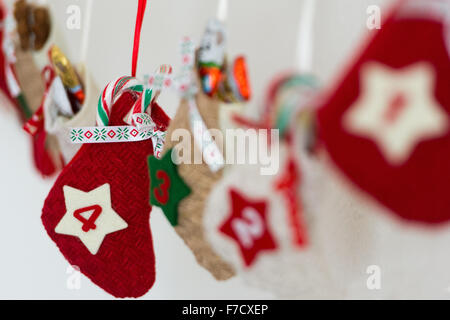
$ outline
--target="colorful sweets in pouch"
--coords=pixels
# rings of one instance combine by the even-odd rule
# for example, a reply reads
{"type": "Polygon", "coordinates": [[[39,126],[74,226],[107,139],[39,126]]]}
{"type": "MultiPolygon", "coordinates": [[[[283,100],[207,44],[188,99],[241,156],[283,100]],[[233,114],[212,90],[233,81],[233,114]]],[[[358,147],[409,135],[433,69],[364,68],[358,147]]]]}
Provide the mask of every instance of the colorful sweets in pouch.
{"type": "Polygon", "coordinates": [[[222,70],[224,65],[225,59],[226,35],[224,25],[219,21],[215,19],[211,19],[208,23],[204,34],[201,41],[198,53],[198,67],[203,91],[209,96],[213,96],[217,91],[222,75],[222,70]]]}
{"type": "Polygon", "coordinates": [[[244,57],[240,56],[235,59],[231,65],[228,64],[225,52],[226,46],[226,32],[223,23],[215,19],[211,19],[208,23],[200,44],[197,57],[199,74],[203,91],[207,95],[211,97],[216,96],[221,100],[228,103],[249,100],[251,93],[248,78],[246,62],[244,57]]]}
{"type": "Polygon", "coordinates": [[[85,95],[82,84],[74,68],[68,59],[60,49],[55,45],[50,48],[49,52],[49,56],[55,70],[57,76],[61,78],[62,82],[68,93],[69,99],[71,103],[74,114],[80,110],[85,98],[85,95]]]}
{"type": "Polygon", "coordinates": [[[230,103],[242,101],[248,101],[251,96],[251,88],[250,86],[245,57],[239,56],[234,60],[232,65],[226,67],[220,83],[217,92],[220,99],[226,102],[230,103]]]}
{"type": "Polygon", "coordinates": [[[228,78],[231,88],[236,96],[240,98],[240,100],[249,100],[251,96],[251,86],[250,86],[245,57],[240,56],[235,59],[232,68],[229,69],[228,78]]]}

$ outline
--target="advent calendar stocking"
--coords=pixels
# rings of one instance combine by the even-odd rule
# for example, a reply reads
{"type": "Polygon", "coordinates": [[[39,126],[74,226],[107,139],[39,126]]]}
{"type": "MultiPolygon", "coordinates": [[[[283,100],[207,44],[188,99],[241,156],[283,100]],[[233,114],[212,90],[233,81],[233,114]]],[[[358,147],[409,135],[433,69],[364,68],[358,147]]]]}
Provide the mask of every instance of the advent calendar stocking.
{"type": "Polygon", "coordinates": [[[43,99],[46,94],[44,86],[44,81],[41,73],[36,66],[33,58],[31,52],[24,51],[17,47],[16,50],[17,61],[15,66],[18,82],[22,88],[24,97],[33,115],[25,124],[25,128],[32,135],[33,147],[34,163],[38,171],[44,176],[50,176],[63,167],[63,163],[56,138],[50,135],[44,130],[43,121],[43,114],[40,109],[43,99]]]}
{"type": "MultiPolygon", "coordinates": [[[[185,100],[181,103],[176,115],[172,120],[167,132],[166,143],[164,147],[166,153],[171,152],[178,142],[171,140],[173,132],[178,129],[184,129],[191,134],[187,141],[181,142],[186,146],[185,150],[191,153],[191,164],[181,164],[177,167],[180,178],[186,183],[190,190],[190,194],[184,199],[180,201],[178,208],[175,207],[173,214],[176,219],[170,220],[174,226],[176,231],[193,252],[199,264],[212,273],[214,277],[220,280],[224,280],[230,278],[234,273],[233,269],[218,256],[214,252],[204,237],[204,230],[202,222],[202,218],[206,197],[213,186],[221,177],[221,171],[212,172],[209,166],[205,163],[194,164],[194,157],[197,159],[202,159],[202,152],[196,144],[193,134],[191,118],[192,116],[192,106],[189,106],[189,101],[185,100]]],[[[206,96],[203,92],[198,92],[196,99],[196,103],[199,113],[208,129],[218,129],[219,126],[218,121],[220,102],[206,96]]],[[[176,189],[172,189],[170,193],[174,195],[179,191],[176,189]]],[[[221,145],[217,150],[221,150],[221,145]]]]}
{"type": "Polygon", "coordinates": [[[317,177],[321,183],[312,189],[323,194],[325,198],[314,206],[320,228],[324,257],[329,265],[333,280],[343,296],[351,298],[443,298],[448,294],[445,288],[450,281],[447,270],[450,266],[447,250],[450,235],[447,226],[449,208],[446,193],[449,176],[448,168],[445,164],[449,156],[449,97],[450,69],[448,41],[450,1],[427,1],[412,0],[399,2],[380,29],[371,39],[334,88],[327,94],[325,102],[318,113],[319,132],[327,153],[320,152],[318,170],[324,173],[317,177]],[[378,280],[381,289],[372,291],[378,280]],[[327,154],[335,165],[329,166],[327,154]],[[336,166],[343,174],[335,172],[336,166]]]}
{"type": "MultiPolygon", "coordinates": [[[[258,164],[232,165],[226,170],[223,178],[214,188],[207,201],[204,216],[204,226],[207,236],[216,252],[224,259],[233,266],[237,273],[253,286],[269,290],[281,298],[332,297],[333,292],[327,282],[329,277],[323,261],[317,239],[317,227],[313,218],[302,200],[311,196],[303,186],[311,181],[303,176],[304,168],[309,169],[311,161],[307,156],[305,130],[293,130],[291,125],[286,125],[285,114],[290,114],[288,122],[295,118],[292,87],[302,99],[294,101],[306,103],[305,92],[311,91],[311,83],[308,77],[284,77],[274,85],[268,94],[273,96],[269,104],[280,103],[285,106],[279,109],[271,106],[265,110],[262,121],[253,126],[261,128],[279,128],[284,137],[280,143],[274,136],[264,144],[260,139],[258,148],[270,148],[275,171],[263,173],[268,169],[266,165],[258,164]],[[285,92],[290,87],[290,96],[285,92]],[[299,83],[304,88],[298,88],[299,83]]],[[[240,152],[256,152],[248,147],[240,152]]],[[[238,121],[251,124],[239,117],[238,121]]]]}
{"type": "Polygon", "coordinates": [[[151,204],[162,208],[166,216],[177,232],[193,252],[199,264],[203,266],[218,280],[226,280],[234,275],[233,269],[214,253],[204,236],[202,217],[206,198],[212,187],[221,177],[224,164],[221,138],[214,135],[210,130],[220,131],[219,119],[220,109],[229,107],[224,102],[249,100],[250,90],[244,58],[238,57],[230,66],[225,66],[225,29],[219,21],[210,20],[196,55],[194,44],[187,37],[181,43],[182,63],[182,73],[176,79],[177,87],[183,98],[175,118],[171,121],[164,149],[165,154],[160,161],[151,157],[149,161],[151,178],[151,204]],[[181,155],[182,159],[179,165],[174,165],[173,160],[181,155]],[[177,138],[180,131],[184,133],[181,140],[177,138]]]}
{"type": "Polygon", "coordinates": [[[448,32],[448,1],[436,0],[429,1],[412,0],[403,2],[388,18],[381,29],[364,49],[336,87],[328,95],[326,102],[318,112],[320,136],[330,156],[342,172],[359,187],[401,218],[432,224],[444,222],[450,218],[450,205],[446,191],[450,180],[450,167],[446,165],[450,160],[450,96],[448,88],[450,84],[450,70],[448,32]]]}
{"type": "MultiPolygon", "coordinates": [[[[61,42],[61,38],[54,28],[50,28],[51,12],[47,6],[40,7],[32,5],[29,9],[30,13],[24,14],[23,12],[29,4],[17,2],[15,8],[15,16],[20,29],[20,24],[23,24],[27,14],[32,14],[34,18],[30,27],[32,31],[22,32],[21,39],[29,50],[21,55],[28,55],[35,65],[43,66],[43,75],[47,89],[39,97],[39,110],[32,108],[35,113],[33,117],[24,127],[33,137],[45,135],[45,149],[50,149],[54,163],[55,171],[60,169],[71,160],[80,148],[80,144],[73,144],[67,138],[71,127],[93,126],[95,122],[95,107],[99,91],[91,79],[89,72],[85,68],[88,46],[89,24],[90,20],[89,15],[90,7],[85,8],[87,12],[83,28],[83,41],[80,47],[80,55],[81,62],[76,69],[55,44],[61,42]],[[78,79],[83,97],[83,102],[79,104],[75,103],[71,89],[79,87],[73,84],[73,78],[78,79]],[[57,62],[55,60],[55,52],[59,53],[57,62]],[[71,79],[67,80],[68,73],[72,75],[71,79]],[[55,66],[59,66],[59,72],[55,66]],[[61,70],[65,70],[63,76],[61,70]],[[31,37],[29,32],[34,33],[31,37]]],[[[31,83],[25,77],[21,84],[23,84],[25,93],[30,91],[27,85],[31,83]]],[[[25,66],[20,69],[28,70],[25,66]]]]}
{"type": "MultiPolygon", "coordinates": [[[[151,209],[149,205],[149,179],[147,165],[147,157],[153,153],[153,144],[151,139],[131,142],[97,143],[84,145],[60,175],[46,200],[43,210],[42,220],[49,235],[59,248],[70,264],[78,266],[81,272],[106,291],[117,297],[138,297],[146,293],[153,284],[155,278],[154,257],[151,233],[149,227],[149,216],[151,209]]],[[[107,139],[132,140],[137,138],[140,131],[126,127],[104,127],[97,130],[73,131],[72,139],[88,139],[100,141],[107,139]]],[[[134,91],[125,90],[113,103],[108,124],[115,126],[124,125],[123,119],[137,100],[138,96],[134,91]]],[[[163,129],[167,126],[168,118],[158,106],[153,103],[151,114],[153,120],[158,128],[163,129]]]]}
{"type": "MultiPolygon", "coordinates": [[[[7,11],[5,7],[2,7],[4,17],[1,29],[1,40],[2,46],[0,63],[4,68],[2,72],[4,81],[3,89],[10,98],[14,105],[18,107],[19,113],[23,121],[30,120],[33,114],[39,107],[44,89],[42,80],[40,74],[33,61],[31,53],[20,50],[15,42],[14,32],[15,32],[14,20],[11,13],[7,11]]],[[[40,173],[45,176],[53,174],[57,168],[61,166],[59,154],[57,150],[56,141],[48,137],[45,132],[36,132],[32,138],[32,152],[35,166],[40,173]]],[[[0,76],[0,88],[2,81],[0,76]]]]}

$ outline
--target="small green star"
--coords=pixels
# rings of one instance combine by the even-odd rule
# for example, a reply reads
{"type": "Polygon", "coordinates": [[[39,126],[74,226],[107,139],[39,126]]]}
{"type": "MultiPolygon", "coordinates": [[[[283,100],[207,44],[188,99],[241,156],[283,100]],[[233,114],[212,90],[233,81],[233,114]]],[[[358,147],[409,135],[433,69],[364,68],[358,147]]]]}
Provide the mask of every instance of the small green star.
{"type": "Polygon", "coordinates": [[[158,159],[154,156],[150,156],[148,159],[150,178],[150,204],[161,208],[169,221],[174,226],[178,225],[178,208],[179,202],[191,193],[190,189],[179,175],[178,172],[177,167],[173,162],[171,157],[173,149],[169,149],[161,159],[158,159]]]}

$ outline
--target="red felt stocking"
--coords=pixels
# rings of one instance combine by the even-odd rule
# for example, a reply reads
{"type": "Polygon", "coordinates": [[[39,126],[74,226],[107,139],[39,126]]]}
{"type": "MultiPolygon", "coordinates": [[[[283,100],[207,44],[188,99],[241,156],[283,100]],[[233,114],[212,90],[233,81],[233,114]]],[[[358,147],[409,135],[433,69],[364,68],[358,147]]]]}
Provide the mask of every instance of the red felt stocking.
{"type": "MultiPolygon", "coordinates": [[[[151,208],[149,204],[149,179],[147,165],[147,157],[153,154],[153,147],[151,139],[143,141],[95,144],[85,144],[60,175],[47,198],[43,209],[42,220],[49,235],[72,266],[78,266],[81,272],[106,291],[116,297],[138,297],[144,295],[153,285],[155,278],[155,262],[149,220],[151,208]]],[[[137,99],[137,94],[127,90],[113,106],[109,125],[125,125],[122,120],[137,99]]],[[[168,118],[155,103],[152,107],[152,118],[158,124],[167,125],[168,118]]]]}
{"type": "Polygon", "coordinates": [[[445,0],[410,0],[401,2],[357,58],[325,102],[318,114],[320,135],[333,161],[354,183],[396,214],[404,219],[430,223],[441,223],[450,220],[450,203],[448,194],[450,177],[450,59],[449,24],[450,2],[445,0]]]}

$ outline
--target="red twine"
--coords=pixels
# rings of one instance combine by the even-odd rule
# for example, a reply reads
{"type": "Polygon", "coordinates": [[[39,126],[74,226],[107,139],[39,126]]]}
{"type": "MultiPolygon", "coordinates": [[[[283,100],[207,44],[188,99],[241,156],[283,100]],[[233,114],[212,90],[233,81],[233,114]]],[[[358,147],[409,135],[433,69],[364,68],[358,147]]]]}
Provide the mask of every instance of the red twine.
{"type": "Polygon", "coordinates": [[[144,16],[147,0],[139,0],[136,21],[134,38],[134,42],[132,60],[132,74],[131,72],[132,77],[135,77],[136,75],[137,64],[139,51],[140,42],[140,38],[141,32],[144,16]]]}

